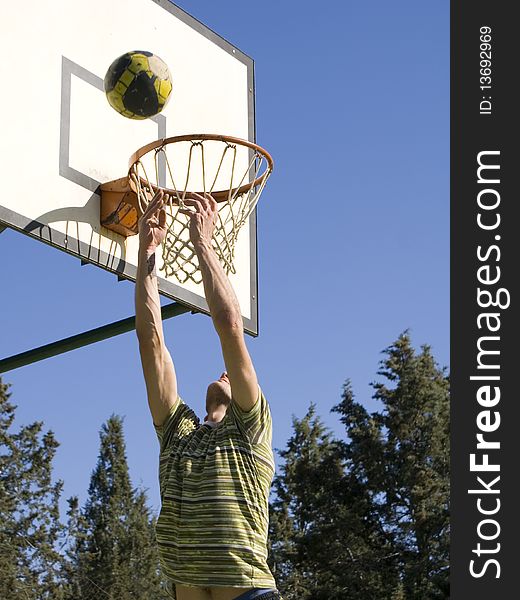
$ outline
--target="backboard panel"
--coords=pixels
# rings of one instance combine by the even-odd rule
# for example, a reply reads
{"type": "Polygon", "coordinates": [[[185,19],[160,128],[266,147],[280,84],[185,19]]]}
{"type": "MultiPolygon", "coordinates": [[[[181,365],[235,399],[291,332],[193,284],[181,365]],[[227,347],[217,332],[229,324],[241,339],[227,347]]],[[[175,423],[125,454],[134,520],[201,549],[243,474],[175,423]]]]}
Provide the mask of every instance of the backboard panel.
{"type": "MultiPolygon", "coordinates": [[[[49,4],[36,0],[27,0],[22,3],[1,3],[0,8],[0,47],[5,58],[0,67],[12,81],[14,68],[20,72],[20,91],[15,96],[4,94],[0,97],[1,113],[4,117],[0,155],[0,171],[3,180],[13,182],[0,193],[0,225],[6,225],[128,279],[135,279],[137,263],[137,236],[126,238],[101,226],[99,220],[99,184],[127,175],[129,158],[135,150],[156,139],[191,133],[209,133],[230,135],[254,142],[254,99],[253,60],[167,0],[57,0],[49,4]],[[103,91],[103,77],[114,58],[130,50],[147,50],[161,56],[172,73],[173,89],[170,101],[162,113],[152,119],[137,121],[124,118],[110,107],[103,91]]],[[[237,240],[235,263],[237,271],[230,279],[240,302],[246,331],[257,334],[256,220],[254,212],[237,240]]],[[[207,313],[202,285],[191,281],[181,284],[173,277],[164,277],[159,270],[159,285],[161,294],[207,313]]]]}

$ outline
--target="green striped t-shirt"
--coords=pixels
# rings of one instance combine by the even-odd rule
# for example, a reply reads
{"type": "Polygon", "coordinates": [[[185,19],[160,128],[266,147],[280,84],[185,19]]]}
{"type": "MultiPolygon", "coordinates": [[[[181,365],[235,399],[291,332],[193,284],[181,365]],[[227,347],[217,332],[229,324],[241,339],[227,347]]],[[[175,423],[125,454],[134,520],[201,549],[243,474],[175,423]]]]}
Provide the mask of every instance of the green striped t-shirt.
{"type": "Polygon", "coordinates": [[[194,412],[179,398],[162,426],[156,428],[160,443],[159,479],[162,505],[156,528],[156,534],[162,566],[169,579],[175,583],[205,587],[219,586],[273,588],[276,584],[267,564],[268,498],[274,471],[274,460],[271,446],[272,426],[269,405],[259,389],[259,398],[252,409],[246,413],[232,400],[223,420],[215,427],[200,423],[194,412]]]}

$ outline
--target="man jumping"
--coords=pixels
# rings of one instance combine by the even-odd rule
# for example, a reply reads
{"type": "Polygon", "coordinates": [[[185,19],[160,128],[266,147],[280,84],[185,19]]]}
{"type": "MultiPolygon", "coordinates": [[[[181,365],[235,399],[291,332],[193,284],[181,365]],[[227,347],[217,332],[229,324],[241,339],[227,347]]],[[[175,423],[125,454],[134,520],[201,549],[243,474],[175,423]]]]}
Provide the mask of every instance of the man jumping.
{"type": "Polygon", "coordinates": [[[178,397],[176,376],[172,359],[164,341],[155,265],[155,252],[166,236],[166,216],[163,193],[159,192],[154,197],[139,221],[139,256],[136,286],[136,329],[150,409],[160,443],[160,461],[159,478],[161,497],[161,510],[156,529],[161,564],[178,600],[272,600],[281,598],[267,563],[268,498],[274,471],[271,418],[268,404],[259,388],[256,374],[245,342],[239,302],[211,244],[217,214],[217,204],[211,196],[194,194],[186,203],[189,208],[183,212],[190,216],[190,239],[199,261],[206,299],[215,328],[220,340],[226,371],[207,387],[206,416],[202,425],[194,412],[178,397]]]}

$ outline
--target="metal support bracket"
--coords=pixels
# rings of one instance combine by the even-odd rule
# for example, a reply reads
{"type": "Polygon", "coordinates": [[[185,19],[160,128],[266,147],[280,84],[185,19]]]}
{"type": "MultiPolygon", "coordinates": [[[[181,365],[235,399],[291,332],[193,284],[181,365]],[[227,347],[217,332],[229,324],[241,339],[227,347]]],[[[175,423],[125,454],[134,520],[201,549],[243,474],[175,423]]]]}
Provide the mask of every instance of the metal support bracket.
{"type": "MultiPolygon", "coordinates": [[[[132,316],[61,340],[0,360],[0,373],[6,372],[42,360],[100,341],[104,340],[135,329],[135,316],[132,316]]],[[[174,302],[161,308],[162,318],[167,319],[194,310],[179,303],[174,302]]]]}

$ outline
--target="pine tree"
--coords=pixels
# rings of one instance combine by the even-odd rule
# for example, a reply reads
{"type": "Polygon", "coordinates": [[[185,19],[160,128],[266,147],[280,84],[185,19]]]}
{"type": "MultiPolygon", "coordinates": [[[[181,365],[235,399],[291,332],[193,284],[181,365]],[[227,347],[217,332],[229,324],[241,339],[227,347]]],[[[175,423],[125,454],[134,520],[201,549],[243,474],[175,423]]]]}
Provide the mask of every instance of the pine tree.
{"type": "Polygon", "coordinates": [[[0,588],[2,595],[10,600],[58,600],[62,599],[61,582],[62,577],[61,560],[58,548],[64,529],[59,520],[59,500],[63,483],[52,481],[52,463],[58,444],[52,432],[43,433],[43,424],[38,422],[22,427],[16,432],[12,432],[16,407],[9,402],[8,386],[0,382],[0,524],[0,588]]]}
{"type": "Polygon", "coordinates": [[[279,453],[283,462],[274,483],[270,530],[271,566],[286,600],[364,600],[369,597],[378,600],[438,600],[448,598],[449,506],[449,383],[446,374],[436,364],[427,345],[416,355],[408,334],[404,333],[386,352],[379,373],[386,381],[374,384],[374,398],[382,403],[382,411],[370,413],[355,400],[348,380],[343,389],[342,402],[333,408],[346,428],[346,439],[334,440],[316,415],[314,405],[301,421],[293,420],[293,434],[285,450],[279,453]]]}
{"type": "Polygon", "coordinates": [[[414,352],[409,335],[406,331],[384,352],[386,356],[378,373],[387,381],[373,384],[375,391],[374,398],[382,402],[383,411],[370,414],[355,401],[349,383],[344,386],[342,402],[333,409],[341,415],[349,440],[342,444],[348,472],[355,478],[356,482],[370,494],[373,500],[372,512],[387,535],[391,536],[392,545],[399,560],[399,569],[402,580],[395,592],[408,600],[440,599],[449,597],[448,571],[449,559],[449,381],[444,371],[437,366],[428,346],[423,346],[419,355],[414,352]]]}
{"type": "Polygon", "coordinates": [[[314,576],[307,541],[315,534],[318,520],[317,507],[324,501],[323,494],[326,494],[320,468],[331,455],[333,451],[329,433],[315,414],[315,406],[311,405],[306,415],[301,421],[293,417],[293,434],[287,444],[287,449],[279,452],[284,462],[281,468],[281,473],[275,477],[273,484],[276,497],[270,508],[270,528],[271,548],[270,563],[282,591],[289,600],[296,598],[306,599],[311,597],[309,588],[313,586],[314,576]]]}
{"type": "Polygon", "coordinates": [[[392,553],[385,536],[370,514],[370,498],[345,473],[339,446],[315,414],[315,408],[313,404],[302,420],[293,419],[294,433],[287,445],[287,449],[279,453],[283,461],[280,474],[274,479],[275,498],[271,505],[271,566],[286,600],[304,599],[315,600],[347,600],[353,598],[378,598],[389,585],[396,585],[396,569],[387,567],[387,555],[392,553]]]}
{"type": "Polygon", "coordinates": [[[101,588],[108,598],[115,600],[158,600],[166,597],[161,585],[158,569],[158,558],[154,540],[153,523],[144,492],[132,489],[125,452],[122,419],[113,415],[102,428],[100,435],[100,450],[97,465],[91,477],[87,501],[80,515],[74,502],[70,504],[69,521],[75,531],[75,544],[72,550],[73,575],[70,584],[73,598],[80,600],[90,600],[93,588],[101,588]]]}

